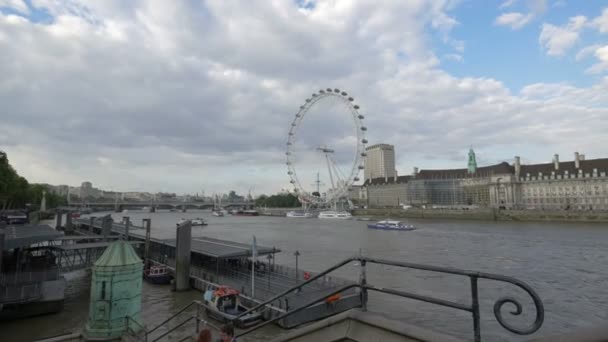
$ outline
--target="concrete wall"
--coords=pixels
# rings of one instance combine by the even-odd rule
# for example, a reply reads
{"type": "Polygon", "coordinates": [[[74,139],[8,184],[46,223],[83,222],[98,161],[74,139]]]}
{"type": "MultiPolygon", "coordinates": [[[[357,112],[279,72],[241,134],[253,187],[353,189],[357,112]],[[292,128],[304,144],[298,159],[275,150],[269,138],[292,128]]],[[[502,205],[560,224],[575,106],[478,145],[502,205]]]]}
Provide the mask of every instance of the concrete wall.
{"type": "Polygon", "coordinates": [[[427,218],[450,219],[479,220],[516,221],[540,221],[563,222],[608,222],[608,212],[597,212],[589,211],[585,212],[569,211],[548,211],[526,210],[501,210],[486,208],[482,208],[470,210],[455,210],[423,209],[411,208],[407,210],[399,209],[375,209],[355,209],[352,214],[359,216],[372,216],[398,218],[427,218]]]}

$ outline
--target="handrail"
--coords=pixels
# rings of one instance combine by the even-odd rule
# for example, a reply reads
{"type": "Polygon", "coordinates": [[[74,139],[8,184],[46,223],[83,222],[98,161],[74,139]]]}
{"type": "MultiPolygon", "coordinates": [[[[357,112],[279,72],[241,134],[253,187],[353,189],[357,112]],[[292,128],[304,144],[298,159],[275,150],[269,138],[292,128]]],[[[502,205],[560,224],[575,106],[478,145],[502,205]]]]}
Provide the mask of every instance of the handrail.
{"type": "Polygon", "coordinates": [[[196,304],[196,301],[194,301],[192,302],[181,309],[179,311],[168,318],[154,328],[148,331],[148,334],[152,333],[165,324],[185,311],[193,305],[196,304]]]}
{"type": "Polygon", "coordinates": [[[148,338],[148,333],[143,325],[142,325],[130,316],[126,316],[125,318],[126,328],[127,334],[132,334],[130,335],[137,338],[138,336],[137,335],[142,333],[143,331],[144,338],[144,342],[147,342],[148,338]],[[139,333],[135,332],[134,330],[130,328],[129,322],[133,322],[141,329],[139,333]]]}
{"type": "Polygon", "coordinates": [[[516,316],[522,314],[522,305],[518,300],[512,297],[501,297],[494,304],[494,316],[501,326],[514,334],[527,335],[534,333],[542,326],[544,319],[544,306],[539,296],[530,286],[516,278],[495,274],[471,271],[447,267],[442,267],[395,261],[361,256],[357,256],[344,260],[303,282],[259,304],[237,316],[235,320],[251,312],[256,310],[265,305],[289,294],[337,269],[354,261],[359,261],[361,268],[359,283],[347,285],[327,295],[320,297],[313,301],[258,325],[237,335],[242,336],[250,333],[262,327],[294,314],[346,290],[356,287],[360,289],[362,311],[367,309],[367,290],[394,295],[470,312],[473,319],[474,341],[481,342],[480,323],[480,315],[478,285],[478,279],[485,279],[510,283],[524,290],[533,300],[536,312],[536,316],[532,325],[524,328],[516,327],[505,321],[502,312],[503,306],[508,303],[515,306],[515,310],[509,313],[516,316]],[[393,289],[378,287],[367,284],[366,272],[365,267],[368,262],[370,263],[442,273],[458,275],[469,277],[471,286],[471,304],[468,305],[393,289]]]}
{"type": "Polygon", "coordinates": [[[167,335],[181,327],[192,320],[196,320],[196,317],[190,317],[188,318],[177,325],[173,327],[155,339],[150,342],[155,342],[161,339],[167,335]]]}

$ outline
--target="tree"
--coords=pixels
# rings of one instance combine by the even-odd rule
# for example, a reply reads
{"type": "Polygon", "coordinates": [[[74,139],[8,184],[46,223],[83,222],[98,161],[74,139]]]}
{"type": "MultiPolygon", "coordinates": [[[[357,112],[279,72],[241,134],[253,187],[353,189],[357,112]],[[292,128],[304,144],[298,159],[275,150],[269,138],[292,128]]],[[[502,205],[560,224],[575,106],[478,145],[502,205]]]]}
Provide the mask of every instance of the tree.
{"type": "Polygon", "coordinates": [[[287,208],[298,207],[302,205],[296,196],[292,194],[277,194],[269,197],[263,195],[259,197],[256,201],[256,206],[261,206],[275,208],[287,208]]]}
{"type": "Polygon", "coordinates": [[[238,196],[234,190],[231,190],[228,195],[228,199],[231,203],[232,202],[236,201],[239,196],[238,196]]]}
{"type": "Polygon", "coordinates": [[[19,176],[9,162],[6,153],[0,150],[0,209],[19,208],[23,208],[29,205],[36,208],[40,205],[42,197],[42,192],[46,190],[47,196],[47,207],[50,208],[65,204],[65,200],[57,195],[51,193],[48,185],[38,184],[29,184],[27,180],[23,177],[19,176]]]}

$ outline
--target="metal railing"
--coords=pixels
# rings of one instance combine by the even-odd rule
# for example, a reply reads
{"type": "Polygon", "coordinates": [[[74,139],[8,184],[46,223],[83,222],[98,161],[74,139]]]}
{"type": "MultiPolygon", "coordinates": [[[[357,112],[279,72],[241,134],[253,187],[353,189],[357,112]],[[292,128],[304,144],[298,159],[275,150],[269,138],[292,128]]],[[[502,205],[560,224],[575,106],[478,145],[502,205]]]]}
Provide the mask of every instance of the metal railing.
{"type": "Polygon", "coordinates": [[[484,279],[509,283],[522,289],[533,299],[536,313],[535,321],[530,326],[522,328],[513,326],[504,319],[502,312],[503,306],[508,303],[514,305],[516,309],[510,313],[515,316],[522,315],[522,304],[513,297],[502,297],[495,301],[493,309],[495,318],[501,326],[512,333],[520,335],[528,335],[534,333],[542,326],[544,319],[544,307],[537,293],[525,283],[517,279],[502,275],[464,270],[455,268],[433,266],[358,256],[347,259],[314,276],[298,285],[279,294],[257,305],[238,316],[236,320],[245,315],[262,307],[267,304],[287,295],[352,262],[357,261],[361,264],[359,282],[344,286],[337,290],[316,299],[291,311],[285,313],[240,333],[236,337],[244,336],[265,326],[271,324],[319,303],[329,298],[352,288],[360,289],[362,311],[367,311],[368,291],[378,292],[421,301],[472,313],[474,341],[481,341],[480,313],[478,283],[479,279],[484,279]],[[418,270],[465,276],[470,279],[471,301],[469,305],[398,290],[374,286],[367,283],[366,268],[367,263],[377,264],[418,270]]]}
{"type": "MultiPolygon", "coordinates": [[[[151,342],[156,342],[160,340],[191,322],[196,322],[193,333],[199,333],[202,322],[203,326],[208,326],[219,332],[220,328],[211,323],[200,318],[201,312],[201,308],[204,308],[204,304],[199,301],[193,301],[182,308],[177,312],[166,319],[150,330],[145,331],[145,342],[147,342],[151,334],[163,327],[194,306],[197,308],[195,314],[190,316],[176,325],[165,331],[160,335],[150,341],[151,342]]],[[[189,333],[188,335],[177,341],[179,342],[186,341],[192,337],[189,333]]]]}
{"type": "Polygon", "coordinates": [[[126,316],[125,319],[126,333],[130,336],[138,341],[148,342],[148,333],[143,325],[142,325],[130,316],[126,316]],[[132,326],[134,326],[139,329],[133,329],[132,326]]]}

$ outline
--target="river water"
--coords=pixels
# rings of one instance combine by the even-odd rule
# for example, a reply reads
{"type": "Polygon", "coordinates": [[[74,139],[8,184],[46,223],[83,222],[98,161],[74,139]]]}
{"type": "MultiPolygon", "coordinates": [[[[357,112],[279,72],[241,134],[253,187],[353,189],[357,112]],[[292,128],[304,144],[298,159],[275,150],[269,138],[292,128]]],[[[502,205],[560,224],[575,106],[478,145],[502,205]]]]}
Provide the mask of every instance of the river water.
{"type": "MultiPolygon", "coordinates": [[[[312,271],[320,271],[358,253],[374,257],[440,266],[447,266],[511,276],[526,282],[539,293],[545,307],[545,323],[533,337],[548,336],[587,326],[596,326],[608,323],[608,229],[607,225],[574,223],[542,223],[423,220],[407,220],[420,229],[410,232],[397,232],[366,229],[366,221],[347,220],[293,219],[281,217],[212,217],[208,211],[191,211],[186,213],[164,212],[151,213],[135,212],[113,214],[115,221],[127,215],[138,226],[143,218],[152,218],[152,236],[159,238],[175,238],[175,222],[181,218],[206,217],[210,223],[207,227],[193,227],[193,235],[210,237],[249,243],[255,234],[259,245],[281,248],[282,252],[277,254],[276,263],[295,267],[295,250],[300,252],[299,267],[312,271]]],[[[424,303],[371,293],[370,310],[412,324],[468,339],[472,339],[472,321],[468,313],[424,303]]],[[[368,268],[368,283],[464,303],[470,303],[469,278],[374,265],[368,268]]],[[[85,323],[88,307],[88,294],[86,290],[73,290],[62,313],[0,324],[0,341],[24,341],[71,331],[85,323]]],[[[514,325],[523,326],[533,323],[534,310],[531,301],[522,291],[508,284],[481,280],[479,285],[482,316],[481,332],[484,341],[522,341],[530,338],[510,334],[497,323],[492,312],[494,302],[500,297],[507,295],[520,299],[525,308],[522,316],[514,317],[504,310],[505,318],[514,325]]],[[[145,285],[142,317],[149,327],[201,295],[195,291],[176,294],[163,287],[145,285]]],[[[352,265],[337,271],[336,276],[357,279],[359,267],[352,265]]],[[[265,330],[262,336],[277,333],[278,328],[265,330]]]]}

